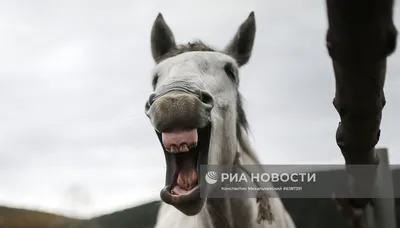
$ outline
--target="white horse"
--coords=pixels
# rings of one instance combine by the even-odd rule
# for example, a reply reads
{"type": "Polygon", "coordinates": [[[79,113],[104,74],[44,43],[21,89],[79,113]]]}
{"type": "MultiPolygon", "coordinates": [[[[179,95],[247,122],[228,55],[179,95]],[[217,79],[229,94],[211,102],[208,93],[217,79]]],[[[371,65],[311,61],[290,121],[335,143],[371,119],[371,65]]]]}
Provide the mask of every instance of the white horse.
{"type": "Polygon", "coordinates": [[[296,228],[280,198],[276,195],[267,201],[253,198],[220,198],[200,197],[200,184],[198,176],[200,164],[260,164],[250,145],[247,133],[248,125],[238,89],[239,81],[239,68],[248,62],[251,56],[256,30],[254,11],[252,12],[239,28],[231,42],[221,51],[217,51],[200,42],[189,43],[185,45],[177,45],[171,30],[164,20],[162,14],[158,15],[153,25],[151,35],[151,48],[153,57],[156,64],[153,75],[153,92],[146,103],[146,114],[150,120],[162,145],[166,161],[166,187],[161,190],[160,196],[163,201],[158,214],[156,228],[187,228],[191,227],[210,228],[296,228]]]}

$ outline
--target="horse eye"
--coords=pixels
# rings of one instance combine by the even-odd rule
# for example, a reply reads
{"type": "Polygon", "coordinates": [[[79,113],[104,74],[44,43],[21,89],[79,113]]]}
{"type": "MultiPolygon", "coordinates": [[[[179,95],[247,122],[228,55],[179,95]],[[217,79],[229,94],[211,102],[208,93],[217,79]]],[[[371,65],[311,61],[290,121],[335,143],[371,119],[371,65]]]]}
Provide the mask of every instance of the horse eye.
{"type": "Polygon", "coordinates": [[[234,68],[234,67],[231,63],[227,63],[226,65],[225,63],[224,69],[228,77],[235,82],[237,81],[237,74],[234,68]]]}

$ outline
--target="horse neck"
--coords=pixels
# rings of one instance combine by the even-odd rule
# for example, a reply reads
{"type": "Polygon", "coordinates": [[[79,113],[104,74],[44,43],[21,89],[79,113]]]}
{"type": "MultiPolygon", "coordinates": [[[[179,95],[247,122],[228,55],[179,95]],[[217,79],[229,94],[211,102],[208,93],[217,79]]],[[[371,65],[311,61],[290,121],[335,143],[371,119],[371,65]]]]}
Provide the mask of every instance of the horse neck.
{"type": "Polygon", "coordinates": [[[215,199],[208,199],[206,205],[205,218],[208,218],[204,221],[210,221],[211,223],[210,227],[215,228],[237,228],[244,227],[249,228],[253,227],[254,222],[256,219],[254,209],[255,199],[240,198],[232,199],[234,198],[217,198],[215,199]]]}
{"type": "MultiPolygon", "coordinates": [[[[242,198],[213,198],[207,199],[206,206],[206,216],[209,220],[207,221],[212,221],[212,228],[228,228],[245,227],[252,228],[257,214],[255,208],[257,208],[256,203],[256,199],[248,198],[244,197],[242,198]]],[[[259,164],[259,160],[253,151],[248,141],[243,140],[243,142],[238,142],[237,150],[237,154],[240,155],[239,162],[246,165],[259,164]]]]}

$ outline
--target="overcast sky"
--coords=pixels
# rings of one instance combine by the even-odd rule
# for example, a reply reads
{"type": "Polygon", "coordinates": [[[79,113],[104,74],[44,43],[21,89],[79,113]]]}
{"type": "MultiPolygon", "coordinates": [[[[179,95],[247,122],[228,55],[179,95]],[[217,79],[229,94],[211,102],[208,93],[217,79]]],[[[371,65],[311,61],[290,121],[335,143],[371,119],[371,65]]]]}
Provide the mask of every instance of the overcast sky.
{"type": "MultiPolygon", "coordinates": [[[[240,89],[246,100],[245,105],[257,150],[264,164],[277,164],[344,163],[334,137],[339,118],[332,104],[334,89],[334,77],[331,64],[325,46],[326,18],[323,1],[296,0],[275,1],[271,0],[201,0],[138,1],[130,0],[105,1],[93,0],[40,0],[10,1],[0,0],[0,204],[37,209],[85,217],[114,211],[156,199],[164,183],[165,165],[161,147],[148,120],[144,114],[144,104],[151,91],[150,73],[153,66],[150,50],[150,30],[157,13],[161,12],[173,31],[178,42],[186,42],[198,38],[220,49],[229,41],[242,21],[254,10],[257,23],[257,32],[253,55],[248,65],[242,68],[240,89]]],[[[380,146],[389,147],[391,163],[400,163],[399,121],[400,111],[400,51],[389,58],[386,88],[387,104],[384,110],[380,146]]],[[[400,12],[396,13],[396,23],[400,27],[400,12]]]]}

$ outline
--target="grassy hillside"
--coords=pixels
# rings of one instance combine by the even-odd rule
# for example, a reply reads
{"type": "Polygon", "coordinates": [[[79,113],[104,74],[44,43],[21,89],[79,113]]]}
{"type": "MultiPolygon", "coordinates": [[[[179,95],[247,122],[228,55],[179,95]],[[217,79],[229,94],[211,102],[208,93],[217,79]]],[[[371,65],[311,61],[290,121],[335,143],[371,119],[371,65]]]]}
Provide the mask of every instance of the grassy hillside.
{"type": "Polygon", "coordinates": [[[92,221],[99,225],[99,228],[123,228],[127,227],[132,228],[153,228],[160,203],[159,201],[152,202],[135,207],[116,212],[111,214],[105,215],[92,219],[92,221]]]}
{"type": "MultiPolygon", "coordinates": [[[[153,228],[156,221],[156,217],[160,203],[159,201],[155,201],[146,204],[105,215],[94,218],[90,220],[79,220],[48,213],[5,207],[0,207],[0,228],[153,228]]],[[[335,228],[339,227],[344,228],[352,228],[345,223],[342,216],[335,209],[334,203],[329,199],[282,199],[289,212],[292,216],[298,228],[335,228]]],[[[395,191],[400,192],[400,170],[395,170],[392,177],[395,181],[395,191]]],[[[400,228],[400,197],[396,201],[397,224],[400,228]]]]}
{"type": "Polygon", "coordinates": [[[37,211],[13,208],[0,206],[0,228],[62,228],[79,228],[88,223],[88,221],[79,220],[65,217],[63,216],[37,211]]]}

